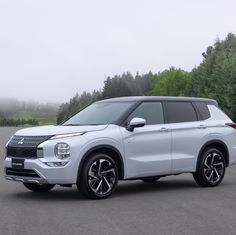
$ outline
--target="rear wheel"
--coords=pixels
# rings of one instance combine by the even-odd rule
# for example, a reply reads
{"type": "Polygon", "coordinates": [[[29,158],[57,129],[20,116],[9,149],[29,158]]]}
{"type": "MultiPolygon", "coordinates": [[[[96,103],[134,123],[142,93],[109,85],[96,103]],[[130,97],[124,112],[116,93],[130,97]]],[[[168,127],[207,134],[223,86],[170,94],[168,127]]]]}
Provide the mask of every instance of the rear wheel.
{"type": "Polygon", "coordinates": [[[51,190],[55,185],[53,184],[44,184],[28,183],[23,183],[26,188],[34,192],[47,192],[51,190]]]}
{"type": "Polygon", "coordinates": [[[222,152],[217,149],[213,148],[210,148],[203,152],[197,171],[193,175],[193,176],[197,184],[204,187],[211,187],[219,185],[222,181],[224,177],[226,165],[224,156],[223,156],[222,152]]]}
{"type": "Polygon", "coordinates": [[[144,182],[149,183],[153,183],[160,179],[160,177],[150,177],[146,178],[142,178],[141,180],[144,182]]]}
{"type": "Polygon", "coordinates": [[[92,199],[103,199],[109,197],[114,191],[117,185],[118,179],[118,172],[117,167],[113,159],[109,156],[105,154],[95,154],[90,156],[90,158],[86,161],[84,165],[77,184],[78,188],[83,196],[92,199]]]}

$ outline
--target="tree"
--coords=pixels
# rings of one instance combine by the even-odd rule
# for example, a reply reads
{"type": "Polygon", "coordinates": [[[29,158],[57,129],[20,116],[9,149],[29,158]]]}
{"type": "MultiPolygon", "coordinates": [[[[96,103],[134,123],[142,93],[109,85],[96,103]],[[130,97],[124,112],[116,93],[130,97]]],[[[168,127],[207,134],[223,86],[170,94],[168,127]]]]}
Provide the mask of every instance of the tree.
{"type": "Polygon", "coordinates": [[[59,108],[57,116],[57,123],[60,123],[67,119],[85,107],[94,102],[103,99],[126,96],[143,95],[148,94],[150,87],[149,77],[153,75],[151,74],[141,75],[137,74],[134,78],[131,73],[124,73],[120,76],[116,75],[113,78],[109,77],[104,81],[104,85],[102,91],[95,91],[91,93],[83,92],[80,96],[78,93],[72,98],[71,98],[69,102],[62,104],[59,108]]]}
{"type": "Polygon", "coordinates": [[[151,89],[150,94],[152,95],[165,96],[182,96],[186,95],[187,91],[188,88],[191,81],[191,77],[190,73],[180,69],[177,69],[173,67],[169,68],[171,69],[166,70],[151,78],[151,89]]]}
{"type": "Polygon", "coordinates": [[[69,102],[61,105],[58,110],[57,119],[57,123],[60,123],[64,121],[84,108],[90,104],[102,98],[101,92],[99,91],[95,91],[91,93],[86,92],[84,91],[80,96],[77,92],[76,95],[72,98],[71,98],[69,102]]]}
{"type": "Polygon", "coordinates": [[[137,73],[134,77],[131,73],[125,73],[112,77],[108,77],[104,82],[102,92],[98,91],[94,91],[92,94],[85,92],[80,95],[76,94],[69,102],[61,105],[58,114],[58,122],[62,121],[80,110],[87,105],[97,100],[122,96],[148,95],[171,96],[187,96],[206,97],[216,99],[221,107],[230,117],[236,121],[236,40],[236,36],[231,33],[222,41],[218,38],[213,46],[209,46],[203,54],[203,60],[201,64],[190,72],[172,67],[157,74],[150,72],[143,75],[137,73]]]}
{"type": "Polygon", "coordinates": [[[217,100],[221,108],[227,113],[234,119],[236,118],[235,98],[236,96],[236,39],[235,35],[229,33],[225,40],[221,41],[218,39],[212,48],[212,46],[208,47],[206,53],[204,53],[204,57],[203,61],[197,68],[193,69],[192,74],[192,80],[191,91],[192,95],[197,96],[212,98],[217,100]]]}

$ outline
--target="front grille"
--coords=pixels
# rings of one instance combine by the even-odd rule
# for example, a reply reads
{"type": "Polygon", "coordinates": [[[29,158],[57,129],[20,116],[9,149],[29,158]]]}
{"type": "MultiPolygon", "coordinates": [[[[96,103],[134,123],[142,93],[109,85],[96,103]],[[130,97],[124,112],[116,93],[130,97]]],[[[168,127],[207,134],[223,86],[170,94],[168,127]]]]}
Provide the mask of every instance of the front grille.
{"type": "Polygon", "coordinates": [[[43,142],[47,140],[53,136],[20,136],[14,135],[8,144],[9,147],[29,147],[34,148],[36,147],[43,142]]]}
{"type": "Polygon", "coordinates": [[[30,158],[36,158],[37,156],[37,147],[42,143],[52,137],[53,136],[20,136],[14,135],[16,136],[13,136],[9,143],[8,143],[6,151],[7,153],[7,157],[11,157],[30,158]]]}
{"type": "Polygon", "coordinates": [[[21,177],[19,176],[24,177],[39,178],[41,177],[33,170],[29,169],[18,169],[6,168],[6,175],[18,176],[21,177]]]}
{"type": "Polygon", "coordinates": [[[36,158],[37,156],[37,148],[21,148],[7,147],[7,155],[8,157],[12,157],[29,158],[36,158]]]}

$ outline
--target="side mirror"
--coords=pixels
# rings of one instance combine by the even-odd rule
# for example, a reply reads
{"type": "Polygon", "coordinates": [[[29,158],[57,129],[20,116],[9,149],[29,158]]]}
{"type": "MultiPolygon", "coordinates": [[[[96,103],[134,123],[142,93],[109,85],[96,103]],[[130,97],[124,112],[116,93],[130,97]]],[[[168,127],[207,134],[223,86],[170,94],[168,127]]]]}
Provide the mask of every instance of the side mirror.
{"type": "Polygon", "coordinates": [[[128,125],[127,130],[129,131],[133,131],[135,127],[136,128],[145,126],[146,122],[146,120],[141,118],[134,117],[130,122],[128,125]]]}

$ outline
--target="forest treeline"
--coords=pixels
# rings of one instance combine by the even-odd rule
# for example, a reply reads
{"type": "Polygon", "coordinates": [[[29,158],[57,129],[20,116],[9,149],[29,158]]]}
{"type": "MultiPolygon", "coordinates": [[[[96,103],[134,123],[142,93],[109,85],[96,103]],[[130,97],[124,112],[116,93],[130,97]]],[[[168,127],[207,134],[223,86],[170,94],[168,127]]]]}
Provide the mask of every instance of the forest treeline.
{"type": "Polygon", "coordinates": [[[39,122],[35,119],[17,119],[2,117],[0,115],[0,126],[13,126],[15,127],[27,125],[32,126],[38,126],[39,124],[39,122]]]}
{"type": "Polygon", "coordinates": [[[171,96],[190,96],[212,98],[217,100],[221,108],[234,120],[236,120],[236,40],[236,36],[230,32],[225,39],[221,41],[217,39],[214,45],[207,48],[206,52],[202,53],[203,59],[199,66],[188,72],[181,69],[172,67],[162,72],[156,73],[151,72],[142,75],[138,74],[134,76],[128,72],[121,75],[117,75],[113,77],[109,77],[104,81],[104,85],[102,89],[91,93],[87,92],[83,92],[81,95],[77,94],[66,103],[62,104],[59,108],[57,118],[57,122],[60,123],[86,106],[97,100],[115,97],[127,96],[144,95],[171,96]]]}

